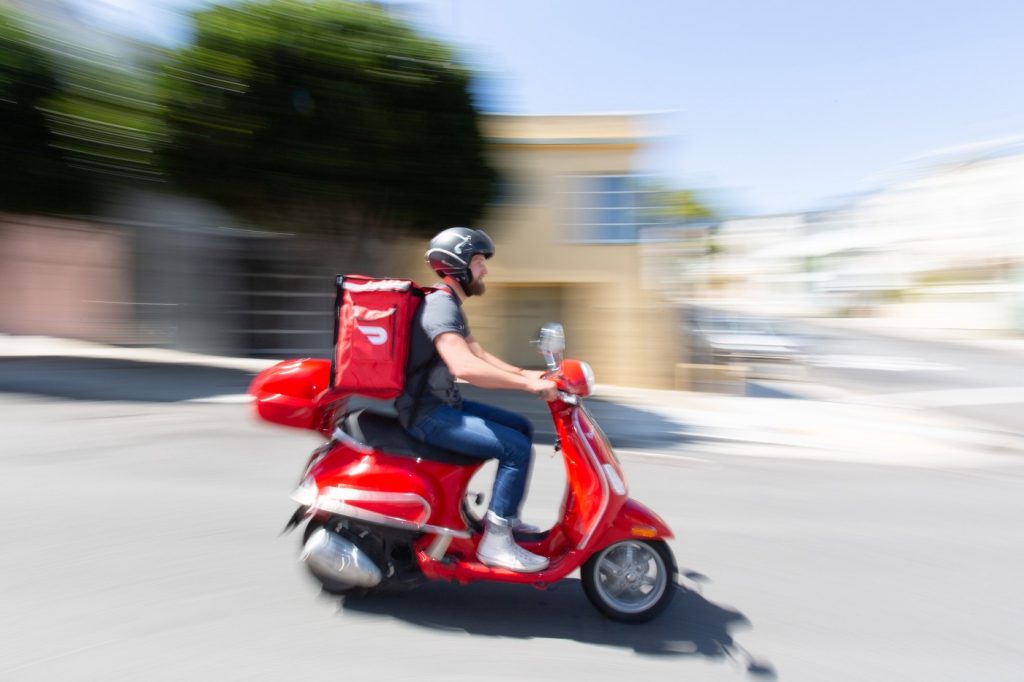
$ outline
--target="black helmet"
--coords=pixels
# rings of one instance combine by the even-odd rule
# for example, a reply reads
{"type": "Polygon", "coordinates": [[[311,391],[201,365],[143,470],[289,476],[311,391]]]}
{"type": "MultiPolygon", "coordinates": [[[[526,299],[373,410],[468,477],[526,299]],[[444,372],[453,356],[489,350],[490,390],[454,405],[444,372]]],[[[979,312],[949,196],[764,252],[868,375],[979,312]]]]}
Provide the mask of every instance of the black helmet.
{"type": "Polygon", "coordinates": [[[432,269],[440,276],[451,276],[460,284],[465,292],[469,293],[472,275],[468,266],[473,256],[479,254],[489,259],[494,253],[494,245],[490,237],[482,230],[460,227],[453,227],[444,230],[436,235],[430,242],[426,255],[427,261],[432,269]]]}

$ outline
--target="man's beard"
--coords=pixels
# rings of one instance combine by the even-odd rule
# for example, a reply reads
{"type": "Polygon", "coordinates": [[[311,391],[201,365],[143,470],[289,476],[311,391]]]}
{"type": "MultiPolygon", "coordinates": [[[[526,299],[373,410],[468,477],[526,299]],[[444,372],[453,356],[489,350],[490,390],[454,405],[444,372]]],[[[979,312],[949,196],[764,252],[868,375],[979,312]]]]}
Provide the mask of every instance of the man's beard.
{"type": "Polygon", "coordinates": [[[480,296],[484,294],[486,290],[486,284],[481,280],[473,279],[468,285],[467,294],[471,296],[480,296]]]}

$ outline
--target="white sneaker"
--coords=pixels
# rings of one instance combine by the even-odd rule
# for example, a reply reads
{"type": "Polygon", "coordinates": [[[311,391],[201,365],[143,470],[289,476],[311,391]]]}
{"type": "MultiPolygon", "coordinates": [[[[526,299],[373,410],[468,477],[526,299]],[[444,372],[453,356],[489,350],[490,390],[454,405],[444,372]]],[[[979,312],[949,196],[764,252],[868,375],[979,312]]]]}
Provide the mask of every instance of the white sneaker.
{"type": "Polygon", "coordinates": [[[477,548],[477,558],[487,566],[505,568],[517,572],[530,573],[540,571],[548,567],[549,563],[548,559],[528,551],[516,544],[512,538],[512,529],[510,521],[496,516],[492,512],[488,512],[485,519],[485,532],[477,548]]]}

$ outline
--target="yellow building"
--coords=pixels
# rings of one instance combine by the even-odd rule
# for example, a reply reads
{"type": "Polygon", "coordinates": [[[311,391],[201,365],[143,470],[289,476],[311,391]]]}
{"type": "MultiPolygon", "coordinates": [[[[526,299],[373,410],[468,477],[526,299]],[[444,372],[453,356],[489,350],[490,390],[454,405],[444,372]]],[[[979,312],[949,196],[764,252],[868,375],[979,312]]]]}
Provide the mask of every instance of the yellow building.
{"type": "MultiPolygon", "coordinates": [[[[635,170],[636,153],[653,140],[643,117],[628,115],[585,115],[581,116],[489,116],[482,123],[492,162],[504,179],[502,195],[478,226],[488,232],[496,242],[497,256],[490,262],[487,295],[466,301],[467,316],[473,333],[489,351],[516,364],[538,367],[544,363],[529,342],[544,322],[559,321],[565,326],[569,356],[586,360],[592,365],[599,383],[672,389],[676,364],[681,356],[677,313],[653,288],[645,286],[642,235],[646,225],[640,209],[652,201],[635,170]]],[[[423,260],[424,243],[408,243],[408,276],[425,283],[429,280],[423,260]]]]}

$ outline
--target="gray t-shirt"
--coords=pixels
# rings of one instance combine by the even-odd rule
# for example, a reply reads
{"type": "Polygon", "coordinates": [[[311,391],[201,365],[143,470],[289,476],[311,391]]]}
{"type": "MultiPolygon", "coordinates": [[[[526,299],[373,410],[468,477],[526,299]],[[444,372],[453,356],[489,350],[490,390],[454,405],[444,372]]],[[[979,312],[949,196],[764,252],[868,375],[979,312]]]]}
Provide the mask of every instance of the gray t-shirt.
{"type": "Polygon", "coordinates": [[[438,406],[444,404],[461,409],[462,399],[452,374],[437,352],[434,342],[439,335],[451,331],[465,337],[469,337],[469,329],[462,312],[460,299],[444,285],[439,285],[439,289],[427,295],[415,314],[412,322],[409,354],[406,366],[406,379],[404,392],[394,401],[399,420],[403,427],[408,428],[417,420],[428,414],[438,406]]]}

